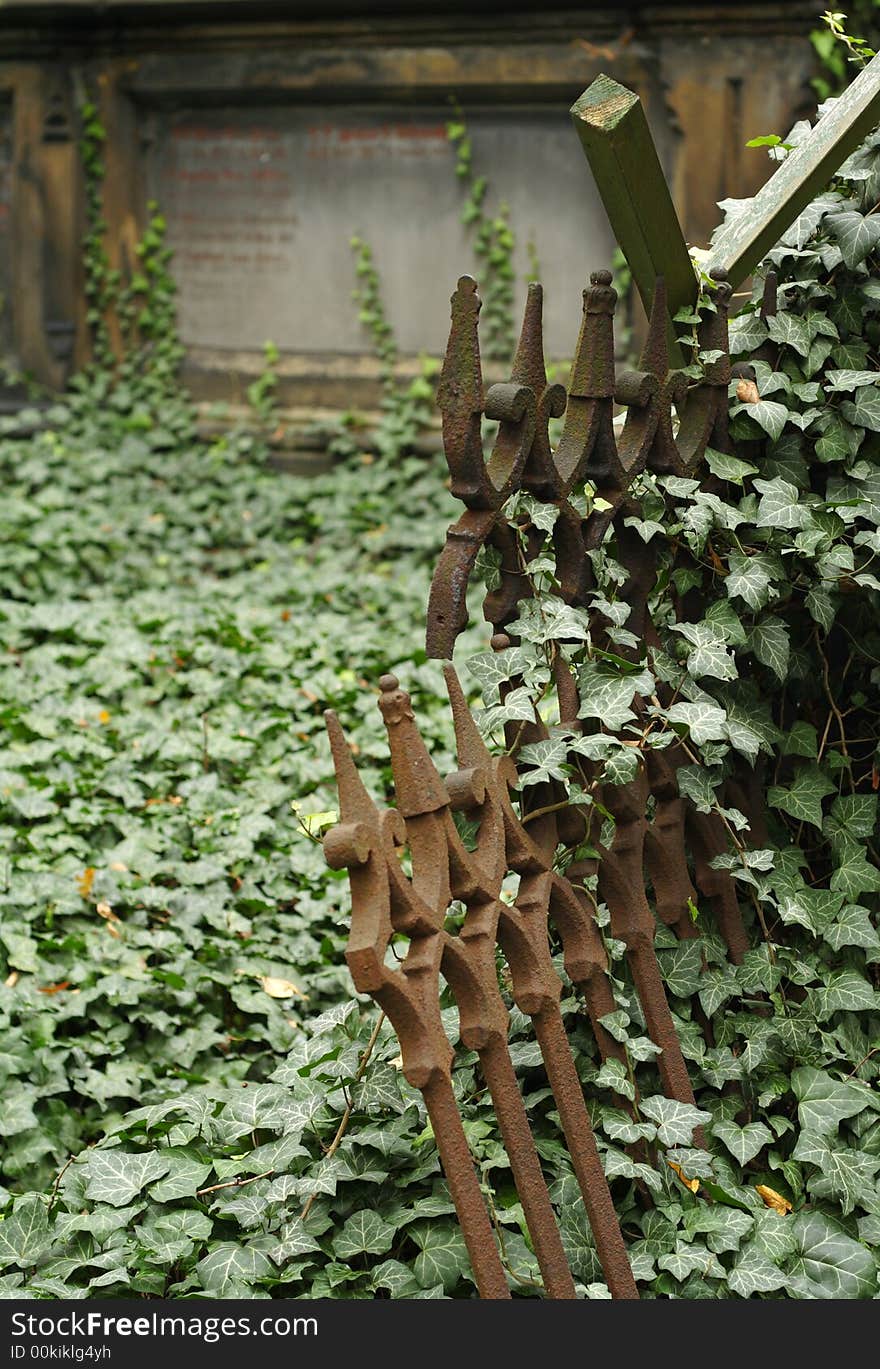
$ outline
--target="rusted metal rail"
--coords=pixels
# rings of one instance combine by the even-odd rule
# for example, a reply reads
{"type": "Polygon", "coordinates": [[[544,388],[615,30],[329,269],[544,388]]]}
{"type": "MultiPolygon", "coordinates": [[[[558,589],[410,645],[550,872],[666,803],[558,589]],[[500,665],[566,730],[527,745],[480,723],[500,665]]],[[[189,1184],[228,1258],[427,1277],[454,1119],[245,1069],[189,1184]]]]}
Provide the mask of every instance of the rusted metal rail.
{"type": "Polygon", "coordinates": [[[340,823],[325,836],[325,856],[333,868],[348,868],[352,893],[352,927],[346,957],[357,990],[371,995],[387,1013],[400,1039],[404,1076],[423,1093],[481,1297],[509,1297],[508,1285],[450,1085],[453,1050],[441,1023],[439,975],[442,971],[459,1009],[461,1041],[479,1056],[549,1297],[573,1298],[576,1294],[508,1050],[508,1013],[496,979],[496,945],[502,948],[510,968],[514,1002],[533,1022],[608,1286],[615,1298],[636,1298],[637,1292],[560,1011],[562,984],[552,962],[547,920],[554,920],[562,938],[569,973],[587,989],[591,1015],[613,1011],[604,947],[592,913],[553,870],[555,826],[526,831],[509,797],[518,775],[509,759],[491,756],[480,737],[452,666],[446,672],[456,734],[459,769],[444,780],[436,771],[417,728],[409,698],[392,675],[382,677],[380,705],[388,733],[397,808],[380,812],[361,783],[336,716],[326,715],[340,795],[340,823]],[[457,808],[479,823],[474,852],[465,848],[451,815],[457,808]],[[409,940],[399,969],[385,964],[392,936],[409,940]],[[509,870],[519,875],[519,892],[513,906],[501,899],[502,883],[509,870]],[[467,910],[457,935],[446,929],[447,910],[458,899],[467,910]],[[400,853],[406,846],[412,862],[412,878],[402,872],[400,853]]]}

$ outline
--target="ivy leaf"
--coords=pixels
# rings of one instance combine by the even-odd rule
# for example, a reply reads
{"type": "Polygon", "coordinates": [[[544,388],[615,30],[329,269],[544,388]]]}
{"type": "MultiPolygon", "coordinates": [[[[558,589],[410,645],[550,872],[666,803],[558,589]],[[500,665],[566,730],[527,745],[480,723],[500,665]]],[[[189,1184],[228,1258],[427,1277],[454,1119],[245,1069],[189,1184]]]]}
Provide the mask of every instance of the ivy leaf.
{"type": "Polygon", "coordinates": [[[866,860],[864,847],[854,842],[846,841],[838,849],[836,856],[838,864],[831,877],[830,884],[831,889],[842,892],[848,900],[857,901],[862,893],[880,891],[880,871],[866,860]]]}
{"type": "Polygon", "coordinates": [[[460,1228],[448,1222],[413,1224],[409,1229],[409,1233],[421,1251],[414,1261],[413,1273],[420,1286],[425,1289],[440,1285],[448,1294],[462,1277],[470,1275],[470,1263],[460,1228]]]}
{"type": "Polygon", "coordinates": [[[841,213],[826,215],[825,223],[839,247],[845,263],[850,269],[858,266],[873,250],[880,239],[880,222],[876,217],[863,215],[857,211],[848,211],[841,213]]]}
{"type": "Polygon", "coordinates": [[[737,1126],[733,1121],[716,1121],[712,1127],[713,1134],[721,1141],[740,1164],[744,1166],[757,1155],[764,1146],[772,1142],[773,1136],[769,1129],[761,1122],[751,1122],[742,1127],[737,1126]]]}
{"type": "Polygon", "coordinates": [[[832,393],[840,391],[851,392],[857,388],[867,385],[875,385],[880,383],[880,371],[864,371],[848,369],[829,370],[823,379],[823,387],[826,392],[832,393]]]}
{"type": "Polygon", "coordinates": [[[823,931],[823,939],[836,951],[846,946],[854,946],[873,951],[880,951],[880,937],[874,927],[867,909],[855,904],[847,904],[842,910],[837,920],[829,927],[823,931]]]}
{"type": "Polygon", "coordinates": [[[754,480],[754,486],[761,494],[755,522],[758,527],[773,527],[789,529],[803,527],[807,518],[807,511],[801,500],[800,492],[796,486],[778,476],[772,480],[754,480]]]}
{"type": "Polygon", "coordinates": [[[829,817],[826,822],[826,827],[832,836],[845,835],[852,839],[864,839],[872,836],[876,825],[878,805],[878,794],[853,794],[838,796],[832,805],[829,817]]]}
{"type": "Polygon", "coordinates": [[[734,406],[732,413],[743,413],[756,422],[768,435],[774,441],[778,440],[781,436],[790,412],[786,405],[773,401],[762,399],[755,403],[743,404],[734,406]]]}
{"type": "Polygon", "coordinates": [[[203,1162],[198,1156],[182,1148],[169,1148],[161,1153],[168,1162],[168,1169],[164,1178],[150,1188],[150,1197],[159,1202],[166,1202],[176,1199],[194,1196],[198,1188],[204,1184],[212,1168],[211,1164],[203,1162]]]}
{"type": "Polygon", "coordinates": [[[787,1266],[792,1294],[798,1298],[868,1298],[876,1290],[876,1270],[871,1252],[846,1234],[838,1224],[824,1214],[816,1211],[802,1211],[791,1220],[797,1246],[797,1253],[787,1266]]]}
{"type": "Polygon", "coordinates": [[[774,785],[767,790],[767,800],[770,805],[782,810],[799,821],[807,822],[821,830],[823,822],[822,799],[836,790],[836,786],[818,766],[812,766],[800,770],[787,790],[774,785]]]}
{"type": "Polygon", "coordinates": [[[798,1101],[798,1116],[801,1128],[819,1135],[834,1133],[841,1121],[859,1114],[872,1102],[872,1091],[863,1083],[853,1080],[837,1080],[824,1070],[809,1066],[794,1069],[791,1076],[792,1089],[798,1101]]]}
{"type": "Polygon", "coordinates": [[[93,1150],[88,1159],[88,1184],[86,1191],[87,1197],[116,1206],[125,1206],[149,1183],[162,1177],[171,1167],[171,1157],[154,1150],[138,1153],[116,1150],[93,1150]]]}
{"type": "Polygon", "coordinates": [[[653,682],[640,676],[621,675],[605,667],[591,663],[580,671],[578,680],[581,703],[578,717],[599,719],[610,731],[619,730],[625,723],[633,720],[635,715],[631,707],[636,691],[642,684],[649,693],[653,688],[653,682]]]}
{"type": "Polygon", "coordinates": [[[767,1255],[755,1246],[750,1244],[740,1253],[728,1277],[728,1285],[731,1291],[740,1297],[749,1298],[754,1294],[773,1292],[785,1287],[788,1281],[788,1276],[768,1259],[767,1255]]]}
{"type": "Polygon", "coordinates": [[[854,401],[845,401],[841,406],[841,411],[845,418],[853,425],[873,431],[880,431],[880,391],[875,384],[856,389],[854,401]]]}
{"type": "Polygon", "coordinates": [[[872,987],[860,974],[852,970],[842,970],[829,975],[824,989],[816,992],[817,1007],[821,1021],[837,1011],[855,1012],[875,1009],[877,1005],[877,996],[872,987]]]}
{"type": "Polygon", "coordinates": [[[791,347],[805,358],[809,352],[812,336],[808,321],[803,317],[787,311],[781,311],[776,315],[769,318],[767,322],[769,335],[773,340],[791,347]]]}
{"type": "Polygon", "coordinates": [[[699,746],[711,741],[724,740],[726,736],[726,715],[724,710],[713,704],[702,702],[676,703],[666,710],[666,716],[669,722],[682,724],[687,727],[694,743],[699,746]]]}
{"type": "Polygon", "coordinates": [[[228,1289],[251,1286],[271,1271],[271,1264],[266,1254],[253,1246],[226,1242],[213,1247],[209,1253],[196,1263],[195,1267],[205,1289],[220,1297],[228,1289]]]}
{"type": "Polygon", "coordinates": [[[709,676],[723,680],[737,678],[736,665],[725,644],[723,635],[719,628],[706,621],[697,624],[683,623],[674,625],[673,630],[684,636],[690,646],[686,661],[687,671],[695,678],[709,676]]]}
{"type": "Polygon", "coordinates": [[[698,1273],[704,1278],[713,1278],[724,1279],[726,1276],[723,1268],[715,1255],[707,1249],[691,1246],[681,1242],[677,1242],[675,1251],[660,1256],[657,1262],[659,1268],[668,1270],[678,1282],[682,1282],[692,1274],[698,1273]]]}
{"type": "Polygon", "coordinates": [[[568,742],[563,738],[552,738],[523,746],[519,753],[519,759],[523,766],[529,767],[521,777],[521,783],[525,786],[555,779],[564,781],[567,772],[568,742]]]}
{"type": "Polygon", "coordinates": [[[736,552],[731,552],[728,557],[728,574],[725,579],[725,592],[729,598],[741,598],[751,609],[758,610],[765,606],[769,599],[769,589],[773,579],[767,558],[759,554],[752,557],[736,552]]]}
{"type": "Polygon", "coordinates": [[[835,1198],[839,1200],[842,1214],[847,1217],[857,1206],[874,1202],[875,1179],[880,1163],[880,1157],[841,1147],[828,1147],[823,1157],[820,1172],[808,1182],[811,1195],[822,1198],[835,1198]]]}
{"type": "Polygon", "coordinates": [[[26,1194],[15,1201],[11,1215],[0,1221],[0,1260],[4,1263],[14,1262],[24,1267],[35,1264],[52,1243],[46,1203],[40,1195],[26,1194]]]}
{"type": "Polygon", "coordinates": [[[338,1235],[333,1239],[333,1251],[340,1260],[347,1260],[365,1253],[384,1254],[393,1244],[396,1227],[384,1220],[374,1209],[366,1209],[356,1212],[347,1219],[338,1235]]]}
{"type": "Polygon", "coordinates": [[[699,940],[686,940],[674,949],[658,952],[658,958],[664,980],[670,993],[676,997],[687,998],[697,990],[701,982],[702,968],[702,954],[699,940]]]}
{"type": "Polygon", "coordinates": [[[710,447],[706,449],[705,456],[706,463],[712,474],[719,478],[738,484],[742,484],[746,476],[758,473],[758,468],[750,463],[732,455],[715,450],[710,447]]]}
{"type": "Polygon", "coordinates": [[[729,327],[729,339],[730,351],[732,355],[755,351],[759,347],[767,340],[768,334],[767,327],[758,313],[749,313],[743,312],[731,319],[729,327]]]}
{"type": "Polygon", "coordinates": [[[415,1296],[419,1291],[419,1285],[412,1272],[407,1266],[395,1259],[388,1259],[373,1270],[371,1275],[373,1289],[385,1289],[390,1292],[392,1299],[402,1299],[415,1296]]]}
{"type": "Polygon", "coordinates": [[[788,675],[789,653],[789,637],[788,628],[782,620],[773,616],[766,616],[756,623],[749,634],[748,643],[758,660],[772,669],[781,681],[785,681],[788,675]]]}
{"type": "Polygon", "coordinates": [[[644,1115],[657,1124],[657,1137],[665,1146],[689,1145],[695,1129],[711,1120],[711,1114],[697,1108],[690,1104],[685,1104],[659,1095],[642,1100],[640,1110],[644,1115]]]}

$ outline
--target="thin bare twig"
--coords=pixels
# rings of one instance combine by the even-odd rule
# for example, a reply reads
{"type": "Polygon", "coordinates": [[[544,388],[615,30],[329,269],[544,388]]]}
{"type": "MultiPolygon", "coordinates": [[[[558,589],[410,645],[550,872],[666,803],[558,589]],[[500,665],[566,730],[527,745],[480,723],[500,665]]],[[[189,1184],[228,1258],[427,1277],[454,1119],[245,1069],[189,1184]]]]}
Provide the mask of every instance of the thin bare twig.
{"type": "MultiPolygon", "coordinates": [[[[383,1010],[379,1015],[363,1054],[354,1078],[354,1083],[358,1083],[361,1079],[371,1056],[386,1016],[383,1010]]],[[[324,1161],[329,1159],[336,1151],[341,1143],[349,1124],[353,1109],[349,1101],[344,1111],[338,1128],[333,1140],[323,1156],[324,1161]]],[[[318,1193],[313,1193],[308,1197],[299,1217],[304,1222],[307,1218],[316,1199],[318,1193]]]]}

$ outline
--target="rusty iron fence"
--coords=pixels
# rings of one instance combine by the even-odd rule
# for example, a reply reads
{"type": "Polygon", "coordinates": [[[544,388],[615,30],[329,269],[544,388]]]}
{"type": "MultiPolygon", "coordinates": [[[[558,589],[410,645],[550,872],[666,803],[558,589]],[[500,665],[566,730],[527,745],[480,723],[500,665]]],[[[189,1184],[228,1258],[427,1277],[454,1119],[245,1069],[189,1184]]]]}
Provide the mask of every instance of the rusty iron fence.
{"type": "MultiPolygon", "coordinates": [[[[507,753],[492,757],[482,741],[454,671],[446,666],[460,769],[441,779],[417,729],[410,702],[392,675],[382,678],[380,705],[387,726],[397,807],[380,811],[364,790],[336,717],[327,717],[340,795],[340,823],[324,838],[327,860],[350,875],[353,914],[347,958],[356,987],[379,1002],[399,1034],[405,1076],[423,1093],[481,1296],[508,1297],[508,1286],[451,1088],[453,1048],[441,1024],[441,973],[459,1009],[461,1042],[478,1053],[549,1297],[571,1298],[575,1291],[508,1051],[507,1010],[496,977],[496,950],[508,962],[514,1002],[532,1020],[612,1297],[638,1297],[560,1012],[561,982],[552,962],[550,931],[562,944],[566,974],[583,995],[602,1059],[623,1059],[624,1051],[601,1023],[615,1003],[591,888],[609,909],[611,935],[623,944],[667,1097],[692,1104],[693,1094],[654,948],[658,920],[682,940],[701,936],[688,913],[699,895],[709,904],[731,961],[740,964],[750,946],[733,877],[715,861],[729,849],[722,816],[698,811],[679,791],[677,770],[689,760],[682,743],[645,751],[635,779],[612,786],[578,753],[568,758],[596,799],[585,817],[555,781],[521,784],[529,767],[522,747],[549,736],[540,720],[507,728],[507,753]],[[597,852],[558,873],[553,864],[559,844],[597,852]],[[476,847],[467,850],[451,815],[459,809],[476,825],[476,847]],[[512,904],[500,896],[508,872],[519,878],[512,904]],[[398,967],[388,962],[391,942],[409,940],[398,967]],[[613,816],[613,833],[604,840],[598,810],[613,816]],[[463,922],[447,918],[452,901],[465,907],[463,922]]],[[[448,661],[467,618],[467,587],[482,548],[492,548],[499,563],[497,586],[484,599],[494,650],[507,651],[524,601],[534,593],[528,563],[545,552],[544,533],[511,497],[521,493],[552,511],[555,594],[588,613],[593,645],[607,645],[608,620],[591,604],[593,552],[613,528],[615,555],[628,576],[618,596],[630,607],[626,627],[649,650],[661,644],[648,610],[658,571],[653,550],[627,523],[638,507],[632,485],[642,473],[697,478],[710,492],[713,478],[702,466],[708,448],[729,453],[728,388],[736,374],[747,393],[755,371],[731,366],[726,318],[732,292],[880,116],[880,58],[875,58],[743,211],[712,242],[711,299],[700,300],[689,255],[638,96],[601,75],[570,111],[611,222],[651,319],[638,368],[615,370],[613,276],[598,270],[584,294],[582,324],[567,389],[547,380],[542,337],[542,289],[532,284],[509,381],[484,388],[480,358],[476,283],[462,276],[452,297],[452,325],[438,392],[451,488],[466,510],[450,529],[432,581],[427,620],[427,654],[448,661]],[[693,311],[696,372],[681,366],[683,349],[672,320],[682,306],[693,311]],[[484,422],[498,423],[492,453],[484,455],[484,422]],[[564,419],[557,443],[551,440],[551,421],[564,419]],[[592,491],[585,514],[579,494],[592,491]]],[[[720,796],[747,816],[752,842],[765,846],[760,766],[733,768],[720,796]]],[[[560,722],[574,734],[582,728],[576,680],[558,652],[553,666],[560,722]]],[[[777,312],[773,274],[766,277],[761,316],[777,312]]],[[[658,682],[657,702],[671,702],[658,682]]]]}
{"type": "MultiPolygon", "coordinates": [[[[655,953],[655,915],[645,893],[650,881],[657,917],[682,939],[700,936],[688,910],[700,894],[711,902],[731,959],[739,963],[749,946],[732,876],[711,863],[728,848],[722,822],[679,797],[675,769],[688,759],[676,746],[648,753],[635,781],[601,787],[598,806],[614,816],[613,835],[604,848],[596,822],[560,798],[551,781],[521,788],[516,749],[548,735],[543,723],[518,724],[504,757],[488,753],[451,664],[445,668],[460,769],[441,778],[419,733],[408,696],[392,675],[382,678],[380,704],[388,735],[397,808],[380,811],[362,786],[337,718],[327,715],[340,798],[340,822],[324,839],[329,864],[350,871],[352,920],[347,959],[356,987],[383,1007],[400,1038],[404,1075],[423,1094],[482,1297],[508,1297],[508,1286],[452,1092],[453,1048],[440,1023],[441,973],[459,1008],[461,1042],[478,1053],[549,1297],[570,1299],[575,1292],[507,1047],[507,1010],[497,983],[497,947],[509,967],[514,1002],[532,1020],[609,1289],[616,1299],[637,1295],[559,1008],[562,984],[551,959],[551,929],[563,946],[565,971],[585,1000],[600,1055],[625,1062],[624,1049],[601,1023],[615,1005],[588,877],[596,875],[613,936],[623,942],[667,1097],[693,1104],[693,1093],[655,953]],[[600,856],[555,871],[556,847],[588,840],[600,856]],[[466,850],[451,814],[458,809],[476,824],[476,847],[466,850]],[[389,944],[403,937],[409,943],[398,967],[388,967],[389,944]],[[508,871],[520,877],[513,905],[500,897],[508,871]],[[447,914],[454,900],[466,909],[460,926],[452,929],[447,914]]],[[[531,285],[510,381],[482,388],[476,285],[465,276],[452,296],[452,326],[438,394],[452,489],[466,510],[450,530],[434,576],[428,611],[428,655],[447,659],[466,620],[467,584],[482,546],[500,552],[500,585],[484,599],[494,650],[511,646],[510,627],[533,586],[523,563],[544,544],[523,514],[513,527],[504,509],[518,490],[553,508],[557,592],[571,605],[587,607],[592,587],[590,553],[613,527],[617,554],[630,577],[620,593],[631,609],[627,624],[642,641],[657,643],[647,606],[656,573],[653,552],[624,522],[632,511],[631,486],[641,472],[698,475],[707,447],[728,451],[728,386],[732,376],[727,334],[728,285],[720,272],[696,334],[699,350],[713,357],[698,384],[670,369],[664,282],[657,282],[647,341],[637,370],[615,371],[613,317],[616,300],[609,273],[599,271],[584,294],[583,319],[568,390],[547,380],[541,333],[541,286],[531,285]],[[600,505],[583,517],[569,497],[589,484],[600,505]],[[499,423],[491,455],[484,456],[483,419],[499,423]],[[566,416],[555,447],[549,420],[566,416]]],[[[557,657],[556,678],[561,723],[579,730],[575,679],[557,657]]],[[[761,832],[754,777],[748,772],[729,782],[736,801],[761,832]]],[[[775,290],[769,280],[763,311],[775,311],[775,290]]],[[[601,644],[604,620],[593,614],[594,641],[601,644]]]]}

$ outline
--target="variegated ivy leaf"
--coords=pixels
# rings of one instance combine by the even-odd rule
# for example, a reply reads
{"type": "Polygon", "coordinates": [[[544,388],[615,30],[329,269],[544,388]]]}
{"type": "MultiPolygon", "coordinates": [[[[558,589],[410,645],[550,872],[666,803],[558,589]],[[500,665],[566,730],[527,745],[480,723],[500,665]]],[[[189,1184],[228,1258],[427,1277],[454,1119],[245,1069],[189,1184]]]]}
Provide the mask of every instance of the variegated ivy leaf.
{"type": "Polygon", "coordinates": [[[727,736],[725,710],[714,704],[700,701],[701,702],[676,703],[666,710],[666,717],[671,724],[683,724],[687,728],[694,743],[699,746],[707,742],[725,740],[727,736]]]}
{"type": "Polygon", "coordinates": [[[789,633],[786,624],[779,618],[769,615],[756,622],[748,636],[748,644],[759,661],[772,670],[783,683],[787,677],[789,661],[789,633]]]}
{"type": "Polygon", "coordinates": [[[786,311],[782,311],[775,316],[769,318],[767,322],[769,336],[775,341],[790,347],[804,357],[808,355],[813,335],[808,318],[786,311]]]}
{"type": "Polygon", "coordinates": [[[732,455],[707,448],[705,458],[708,467],[712,474],[719,478],[738,484],[742,484],[746,476],[757,473],[759,469],[750,463],[732,455]]]}
{"type": "Polygon", "coordinates": [[[106,1150],[94,1149],[87,1158],[88,1177],[87,1196],[114,1206],[122,1206],[128,1203],[150,1182],[161,1178],[171,1168],[171,1157],[159,1151],[129,1152],[120,1149],[106,1150]]]}
{"type": "Polygon", "coordinates": [[[271,1271],[270,1261],[263,1251],[248,1245],[228,1242],[217,1245],[197,1263],[196,1270],[206,1290],[217,1295],[222,1295],[241,1286],[248,1288],[271,1271]]]}
{"type": "Polygon", "coordinates": [[[568,772],[568,741],[564,738],[556,737],[525,745],[519,752],[519,760],[527,769],[521,775],[521,783],[523,787],[555,779],[564,780],[568,772]]]}
{"type": "Polygon", "coordinates": [[[497,652],[486,652],[470,657],[467,662],[467,670],[478,682],[486,699],[495,698],[500,685],[507,683],[511,678],[524,672],[530,661],[529,653],[520,646],[512,646],[497,652]]]}
{"type": "Polygon", "coordinates": [[[772,1132],[761,1122],[751,1122],[742,1127],[737,1126],[733,1121],[716,1121],[712,1127],[712,1132],[726,1147],[740,1165],[745,1165],[759,1153],[763,1147],[773,1140],[772,1132]]]}
{"type": "Polygon", "coordinates": [[[523,686],[509,692],[502,703],[488,707],[475,714],[477,723],[484,735],[488,735],[504,723],[521,721],[536,722],[534,706],[528,689],[523,686]]]}
{"type": "Polygon", "coordinates": [[[773,527],[789,529],[804,527],[809,515],[800,492],[796,486],[778,476],[771,480],[754,480],[754,486],[761,496],[758,507],[756,521],[757,527],[773,527]]]}
{"type": "Polygon", "coordinates": [[[198,1188],[206,1182],[212,1168],[211,1162],[203,1162],[200,1156],[182,1148],[170,1147],[162,1153],[169,1163],[165,1176],[150,1188],[149,1193],[150,1197],[159,1202],[165,1202],[175,1199],[194,1196],[198,1188]]]}
{"type": "Polygon", "coordinates": [[[838,845],[835,854],[837,866],[831,877],[830,886],[833,890],[842,892],[848,900],[857,901],[862,893],[880,891],[880,871],[866,859],[864,847],[856,842],[846,840],[838,845]]]}
{"type": "Polygon", "coordinates": [[[638,774],[640,762],[638,749],[620,745],[608,752],[603,772],[604,781],[613,786],[619,786],[627,784],[634,780],[638,774]]]}
{"type": "Polygon", "coordinates": [[[844,262],[850,268],[858,266],[874,249],[880,241],[880,221],[874,216],[864,215],[855,209],[827,215],[825,222],[839,248],[844,262]]]}
{"type": "Polygon", "coordinates": [[[339,1232],[333,1239],[333,1251],[340,1260],[348,1260],[365,1253],[384,1254],[393,1244],[396,1229],[394,1225],[387,1222],[373,1209],[365,1209],[355,1213],[347,1219],[339,1232]]]}
{"type": "MultiPolygon", "coordinates": [[[[867,908],[854,904],[847,904],[841,911],[837,920],[823,932],[824,939],[836,952],[846,946],[854,946],[873,952],[880,952],[880,936],[874,926],[867,908]]],[[[872,955],[870,959],[877,959],[876,955],[872,955]]]]}
{"type": "Polygon", "coordinates": [[[698,1247],[678,1241],[673,1252],[660,1256],[657,1262],[658,1267],[671,1273],[680,1284],[692,1274],[697,1273],[703,1278],[726,1279],[726,1272],[714,1254],[704,1247],[698,1247]]]}
{"type": "Polygon", "coordinates": [[[875,1193],[877,1172],[880,1167],[880,1157],[841,1146],[830,1145],[826,1148],[818,1173],[812,1176],[808,1182],[809,1192],[818,1198],[835,1199],[839,1201],[843,1215],[847,1216],[858,1206],[870,1207],[879,1203],[875,1193]]]}
{"type": "Polygon", "coordinates": [[[680,796],[690,799],[699,812],[709,813],[717,803],[716,790],[723,778],[720,768],[712,769],[702,766],[691,765],[680,767],[676,773],[680,796]]]}
{"type": "Polygon", "coordinates": [[[857,389],[853,401],[845,401],[841,406],[842,415],[854,426],[867,429],[876,432],[880,431],[880,391],[874,383],[857,389]]]}
{"type": "Polygon", "coordinates": [[[597,718],[608,730],[617,731],[636,716],[631,707],[635,694],[651,694],[655,688],[651,672],[643,671],[636,675],[622,675],[606,666],[589,663],[579,672],[578,681],[581,704],[578,716],[582,718],[597,718]]]}
{"type": "Polygon", "coordinates": [[[771,786],[767,794],[767,800],[770,805],[787,813],[798,821],[807,822],[821,830],[823,822],[822,800],[836,790],[836,786],[818,765],[802,768],[787,789],[777,786],[771,786]]]}
{"type": "Polygon", "coordinates": [[[722,630],[710,622],[704,621],[699,623],[681,623],[673,625],[673,630],[683,636],[690,647],[686,659],[687,671],[695,678],[709,676],[723,680],[736,678],[737,672],[734,660],[726,645],[722,630]]]}
{"type": "Polygon", "coordinates": [[[879,1106],[870,1088],[860,1081],[848,1079],[836,1079],[826,1071],[810,1066],[803,1066],[793,1071],[791,1079],[792,1088],[798,1101],[798,1116],[801,1127],[820,1136],[836,1132],[841,1121],[857,1115],[869,1106],[879,1106]]]}
{"type": "Polygon", "coordinates": [[[384,1261],[372,1271],[371,1276],[373,1289],[388,1290],[392,1299],[402,1299],[416,1296],[420,1290],[418,1282],[410,1269],[398,1260],[390,1259],[384,1261]]]}
{"type": "Polygon", "coordinates": [[[409,1227],[408,1233],[419,1248],[419,1254],[413,1263],[413,1273],[421,1288],[427,1289],[440,1284],[448,1294],[462,1277],[470,1277],[470,1263],[460,1228],[455,1223],[441,1222],[418,1222],[409,1227]]]}
{"type": "Polygon", "coordinates": [[[731,411],[732,415],[745,414],[761,427],[774,442],[781,436],[790,412],[787,406],[776,401],[760,399],[756,402],[734,405],[731,411]]]}
{"type": "Polygon", "coordinates": [[[52,1239],[46,1203],[41,1195],[26,1194],[15,1200],[12,1212],[0,1224],[0,1264],[16,1263],[24,1267],[33,1265],[50,1246],[52,1239]]]}
{"type": "Polygon", "coordinates": [[[841,1225],[823,1213],[813,1210],[804,1210],[792,1218],[792,1225],[797,1245],[794,1257],[787,1262],[791,1293],[798,1298],[831,1298],[850,1299],[870,1297],[876,1290],[876,1268],[871,1251],[844,1232],[841,1225]]]}
{"type": "Polygon", "coordinates": [[[834,800],[824,828],[832,838],[855,840],[871,837],[876,826],[878,807],[878,794],[863,794],[841,795],[834,800]]]}
{"type": "Polygon", "coordinates": [[[653,1191],[658,1193],[662,1188],[662,1180],[656,1170],[647,1164],[635,1161],[622,1150],[609,1146],[602,1154],[603,1169],[607,1178],[623,1177],[640,1181],[653,1191]]]}
{"type": "Polygon", "coordinates": [[[711,1207],[701,1205],[685,1213],[685,1227],[690,1235],[706,1235],[708,1248],[716,1254],[736,1251],[747,1234],[751,1232],[755,1224],[754,1216],[737,1208],[716,1204],[711,1207]]]}
{"type": "Polygon", "coordinates": [[[828,392],[849,392],[866,385],[875,385],[880,383],[880,371],[864,371],[847,369],[829,370],[823,378],[823,388],[828,392]]]}
{"type": "Polygon", "coordinates": [[[829,974],[824,989],[814,991],[815,1010],[822,1021],[837,1011],[852,1012],[876,1010],[878,1003],[878,996],[869,982],[855,970],[840,970],[829,974]]]}
{"type": "Polygon", "coordinates": [[[641,1100],[640,1109],[641,1113],[657,1124],[657,1135],[662,1144],[668,1146],[689,1145],[695,1129],[711,1120],[711,1114],[697,1108],[693,1105],[684,1103],[658,1095],[641,1100]]]}
{"type": "Polygon", "coordinates": [[[753,352],[767,340],[768,334],[767,326],[757,313],[742,312],[731,319],[729,326],[729,342],[731,355],[753,352]]]}
{"type": "Polygon", "coordinates": [[[728,1285],[731,1291],[740,1297],[748,1298],[756,1294],[773,1292],[785,1287],[789,1277],[769,1259],[753,1242],[741,1251],[728,1277],[728,1285]]]}
{"type": "Polygon", "coordinates": [[[731,551],[728,557],[728,574],[724,580],[725,592],[729,598],[740,598],[752,609],[757,610],[765,606],[770,599],[770,587],[774,578],[775,565],[771,558],[762,554],[750,556],[731,551]]]}

